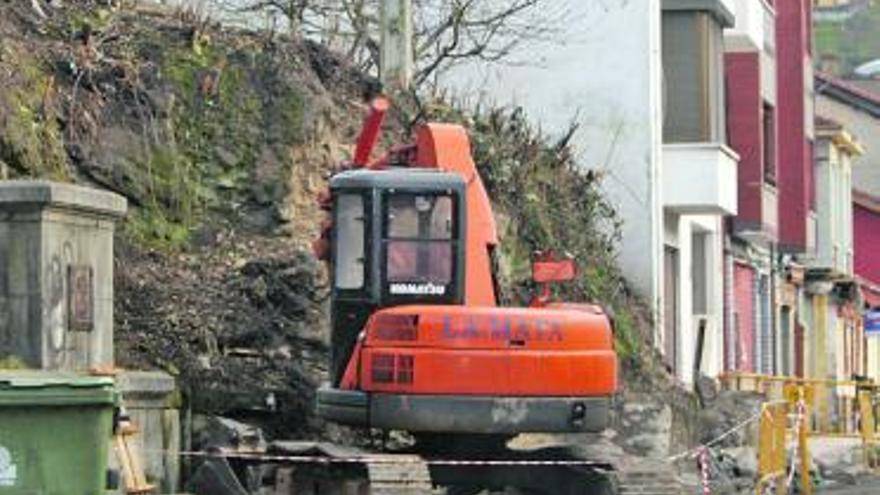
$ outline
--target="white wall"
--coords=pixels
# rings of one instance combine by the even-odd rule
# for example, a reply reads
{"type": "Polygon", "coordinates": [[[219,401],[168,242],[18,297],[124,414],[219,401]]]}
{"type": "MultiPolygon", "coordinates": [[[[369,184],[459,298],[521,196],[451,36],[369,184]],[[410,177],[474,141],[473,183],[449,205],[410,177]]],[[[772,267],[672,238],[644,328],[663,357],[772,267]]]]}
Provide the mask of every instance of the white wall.
{"type": "Polygon", "coordinates": [[[514,57],[526,65],[503,66],[480,63],[458,68],[441,77],[440,83],[474,100],[521,106],[548,133],[561,133],[574,121],[580,127],[573,141],[582,167],[604,171],[604,187],[625,221],[620,249],[620,264],[628,278],[653,306],[657,332],[661,327],[662,213],[660,169],[661,141],[660,0],[605,0],[601,1],[555,0],[547,8],[566,13],[553,40],[535,43],[518,51],[514,57]]]}
{"type": "Polygon", "coordinates": [[[839,247],[840,239],[834,236],[834,224],[837,219],[834,213],[835,207],[836,174],[837,162],[836,150],[828,137],[821,137],[817,141],[815,168],[817,215],[817,262],[824,267],[835,267],[833,256],[835,246],[839,247]]]}
{"type": "Polygon", "coordinates": [[[828,134],[817,139],[816,173],[818,232],[817,257],[821,266],[833,268],[840,273],[852,275],[852,265],[851,260],[853,251],[852,218],[852,158],[846,150],[837,147],[828,134]]]}
{"type": "Polygon", "coordinates": [[[868,337],[866,351],[868,359],[866,372],[869,377],[876,379],[880,378],[880,338],[874,337],[868,337]]]}

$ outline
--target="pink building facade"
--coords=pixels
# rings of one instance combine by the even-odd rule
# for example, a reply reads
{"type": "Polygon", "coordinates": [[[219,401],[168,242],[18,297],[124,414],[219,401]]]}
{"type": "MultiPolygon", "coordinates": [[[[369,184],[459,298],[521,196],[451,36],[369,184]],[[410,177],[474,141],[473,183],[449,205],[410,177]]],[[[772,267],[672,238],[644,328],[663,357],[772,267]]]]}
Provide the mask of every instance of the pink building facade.
{"type": "Polygon", "coordinates": [[[741,3],[752,10],[746,18],[761,18],[765,29],[761,43],[728,43],[725,64],[728,104],[729,144],[740,157],[738,172],[738,213],[729,224],[729,241],[727,249],[727,304],[725,364],[728,371],[792,375],[803,372],[803,358],[812,316],[801,310],[808,298],[801,275],[814,254],[817,240],[816,187],[814,164],[815,142],[812,55],[812,0],[756,0],[741,3]]]}
{"type": "Polygon", "coordinates": [[[777,17],[776,28],[778,108],[779,210],[780,221],[779,232],[779,246],[782,251],[799,254],[810,251],[815,246],[815,217],[813,211],[815,204],[813,172],[813,161],[814,135],[813,128],[812,23],[812,0],[783,0],[775,3],[777,17]]]}
{"type": "Polygon", "coordinates": [[[744,20],[728,38],[725,66],[726,83],[728,90],[728,119],[729,145],[740,157],[738,168],[738,214],[728,223],[729,233],[726,253],[727,281],[725,366],[728,371],[772,374],[778,371],[779,359],[778,341],[774,328],[775,317],[772,295],[774,256],[777,251],[779,227],[779,200],[777,186],[779,175],[779,89],[777,56],[780,51],[779,22],[773,1],[738,2],[737,22],[744,20]],[[736,35],[739,31],[756,34],[750,38],[736,35]]]}
{"type": "Polygon", "coordinates": [[[853,212],[855,251],[855,272],[863,280],[874,286],[880,287],[880,197],[873,196],[866,193],[854,191],[853,196],[854,205],[853,212]]]}

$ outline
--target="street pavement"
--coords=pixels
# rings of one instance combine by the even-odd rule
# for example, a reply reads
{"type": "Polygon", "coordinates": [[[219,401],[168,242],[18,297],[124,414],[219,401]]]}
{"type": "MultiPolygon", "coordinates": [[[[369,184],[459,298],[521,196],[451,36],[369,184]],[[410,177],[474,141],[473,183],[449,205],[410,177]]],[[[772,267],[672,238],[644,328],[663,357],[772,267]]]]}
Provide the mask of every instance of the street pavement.
{"type": "Polygon", "coordinates": [[[871,476],[870,478],[860,479],[858,484],[853,486],[841,487],[836,488],[820,489],[816,491],[816,495],[880,495],[880,476],[871,476]]]}

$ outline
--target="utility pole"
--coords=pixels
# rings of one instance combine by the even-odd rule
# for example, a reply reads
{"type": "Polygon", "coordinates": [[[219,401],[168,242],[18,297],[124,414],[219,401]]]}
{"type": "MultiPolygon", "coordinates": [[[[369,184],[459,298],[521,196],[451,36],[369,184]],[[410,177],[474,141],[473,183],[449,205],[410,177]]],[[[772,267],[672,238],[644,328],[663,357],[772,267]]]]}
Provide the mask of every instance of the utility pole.
{"type": "Polygon", "coordinates": [[[408,89],[412,83],[413,71],[413,23],[412,0],[381,0],[380,25],[381,23],[380,78],[387,93],[391,94],[408,89]]]}

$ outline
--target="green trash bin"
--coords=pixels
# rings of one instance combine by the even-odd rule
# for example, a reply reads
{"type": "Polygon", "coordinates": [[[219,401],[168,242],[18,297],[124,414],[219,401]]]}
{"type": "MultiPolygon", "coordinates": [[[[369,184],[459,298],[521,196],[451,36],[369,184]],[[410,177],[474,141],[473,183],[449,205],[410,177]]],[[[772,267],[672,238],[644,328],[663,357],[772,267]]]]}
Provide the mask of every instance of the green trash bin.
{"type": "Polygon", "coordinates": [[[98,495],[106,493],[108,452],[112,434],[114,409],[116,400],[112,379],[45,372],[0,372],[0,495],[98,495]]]}

